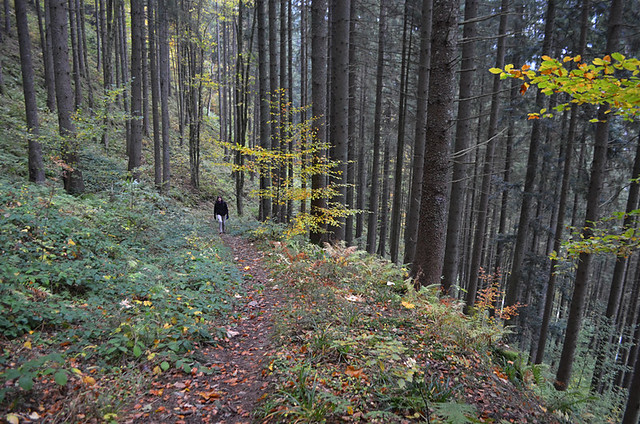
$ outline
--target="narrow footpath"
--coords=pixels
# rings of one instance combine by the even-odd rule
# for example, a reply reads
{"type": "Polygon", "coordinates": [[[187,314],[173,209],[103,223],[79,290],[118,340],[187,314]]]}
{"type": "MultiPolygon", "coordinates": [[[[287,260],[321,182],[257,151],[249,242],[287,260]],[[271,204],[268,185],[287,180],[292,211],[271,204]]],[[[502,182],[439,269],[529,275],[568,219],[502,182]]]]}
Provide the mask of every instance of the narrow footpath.
{"type": "Polygon", "coordinates": [[[268,379],[263,373],[263,358],[268,354],[272,324],[271,314],[277,299],[277,293],[267,288],[268,275],[261,266],[262,254],[249,242],[242,238],[223,234],[224,243],[232,250],[234,261],[244,276],[243,282],[246,293],[237,295],[238,301],[231,320],[226,328],[226,337],[222,338],[217,346],[201,346],[194,355],[201,363],[215,371],[208,375],[194,369],[191,375],[172,369],[157,377],[150,389],[136,404],[124,422],[129,423],[176,423],[249,424],[257,422],[253,413],[269,384],[268,379]]]}

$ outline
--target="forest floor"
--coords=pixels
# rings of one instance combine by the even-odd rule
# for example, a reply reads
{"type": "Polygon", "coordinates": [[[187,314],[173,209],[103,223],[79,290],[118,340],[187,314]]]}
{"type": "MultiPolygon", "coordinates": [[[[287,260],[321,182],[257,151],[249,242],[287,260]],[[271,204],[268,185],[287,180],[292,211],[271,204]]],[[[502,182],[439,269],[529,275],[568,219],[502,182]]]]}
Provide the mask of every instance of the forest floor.
{"type": "MultiPolygon", "coordinates": [[[[125,423],[196,423],[247,424],[261,422],[363,422],[380,423],[443,422],[530,423],[550,424],[562,422],[558,417],[548,413],[538,398],[523,387],[516,388],[503,368],[486,361],[481,352],[453,346],[435,338],[433,345],[426,350],[418,337],[412,342],[423,348],[425,375],[425,384],[399,372],[397,366],[406,369],[411,358],[403,363],[400,358],[410,358],[409,352],[395,343],[384,331],[403,341],[423,327],[409,317],[413,305],[404,302],[399,311],[379,305],[371,311],[364,296],[354,291],[341,294],[347,299],[346,305],[336,305],[325,291],[319,297],[315,290],[288,284],[280,278],[281,287],[272,279],[273,254],[255,247],[253,243],[240,236],[222,235],[224,242],[231,249],[234,262],[243,275],[244,292],[231,315],[226,335],[217,346],[203,346],[195,353],[200,363],[216,371],[208,375],[193,369],[190,375],[176,369],[156,376],[149,389],[139,394],[130,411],[120,415],[125,423]],[[340,343],[329,335],[331,324],[319,324],[324,319],[334,319],[344,312],[359,318],[369,315],[380,321],[389,320],[394,328],[380,327],[380,344],[364,355],[378,362],[374,367],[366,367],[355,352],[346,350],[339,357],[327,352],[340,343]],[[375,410],[381,406],[372,400],[372,393],[379,389],[376,397],[389,396],[387,408],[394,407],[394,413],[375,410]],[[427,397],[434,400],[426,415],[416,412],[416,391],[421,392],[417,403],[428,405],[427,397]],[[386,386],[390,380],[396,380],[399,376],[406,379],[408,387],[386,386]],[[307,319],[326,328],[309,332],[307,319]],[[339,397],[354,406],[343,406],[343,416],[334,412],[341,409],[339,397]],[[456,398],[463,403],[451,403],[456,398]]],[[[276,241],[272,248],[284,251],[278,260],[292,279],[296,279],[296,263],[309,259],[307,254],[292,252],[276,241]]],[[[337,263],[348,268],[344,255],[351,255],[355,250],[337,251],[337,263]]],[[[349,329],[345,329],[343,349],[356,340],[349,329]]],[[[310,270],[318,267],[317,262],[307,265],[310,270]]],[[[333,284],[325,280],[321,286],[333,284]]]]}
{"type": "Polygon", "coordinates": [[[279,226],[248,231],[238,223],[232,234],[218,236],[205,204],[196,211],[176,207],[156,208],[152,191],[124,192],[119,205],[101,200],[60,196],[42,205],[47,188],[18,189],[4,182],[8,189],[0,202],[0,210],[8,220],[4,248],[13,260],[0,266],[0,278],[7,287],[0,300],[0,352],[0,418],[12,424],[41,422],[48,423],[318,423],[539,423],[579,422],[550,413],[537,395],[549,384],[518,355],[499,342],[505,331],[499,323],[488,321],[481,305],[476,316],[463,316],[459,301],[441,297],[437,288],[424,288],[416,292],[404,268],[353,247],[311,245],[299,237],[275,241],[283,232],[279,226]],[[42,214],[49,217],[45,231],[35,230],[42,214]],[[143,207],[128,208],[133,196],[143,207]],[[56,285],[43,278],[61,275],[56,285]],[[121,226],[124,216],[135,228],[121,226]],[[54,260],[42,260],[55,251],[54,260]]]}
{"type": "Polygon", "coordinates": [[[269,384],[269,379],[266,375],[264,361],[271,351],[272,313],[281,295],[276,291],[264,289],[269,276],[262,266],[262,253],[255,248],[253,244],[240,237],[223,234],[222,238],[232,252],[234,262],[244,277],[244,295],[236,295],[238,301],[227,329],[227,337],[220,340],[220,345],[201,347],[197,355],[204,365],[215,370],[208,375],[194,368],[190,376],[179,370],[159,374],[151,384],[151,388],[140,395],[132,410],[123,414],[123,423],[202,423],[241,424],[254,422],[254,413],[269,384]]]}

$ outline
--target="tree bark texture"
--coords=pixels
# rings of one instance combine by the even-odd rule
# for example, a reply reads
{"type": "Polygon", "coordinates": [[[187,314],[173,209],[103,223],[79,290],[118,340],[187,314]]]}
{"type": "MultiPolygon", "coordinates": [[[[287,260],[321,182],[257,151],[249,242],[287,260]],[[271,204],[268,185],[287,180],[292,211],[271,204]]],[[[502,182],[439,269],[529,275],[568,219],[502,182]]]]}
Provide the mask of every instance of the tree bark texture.
{"type": "Polygon", "coordinates": [[[44,168],[42,154],[42,148],[36,137],[39,133],[39,128],[33,66],[31,51],[31,43],[28,24],[26,5],[24,0],[15,0],[14,5],[15,5],[16,25],[18,36],[22,77],[25,109],[28,134],[28,158],[29,180],[38,183],[43,183],[45,180],[44,168]]]}
{"type": "MultiPolygon", "coordinates": [[[[348,117],[349,95],[349,42],[350,0],[331,0],[330,6],[331,14],[331,67],[330,122],[329,120],[332,159],[336,165],[336,175],[332,182],[336,185],[337,195],[331,200],[343,207],[346,203],[346,190],[348,171],[348,117]]],[[[345,236],[344,218],[340,218],[338,225],[330,228],[330,240],[335,241],[344,240],[345,236]]]]}
{"type": "Polygon", "coordinates": [[[426,139],[426,127],[431,61],[431,43],[433,0],[423,0],[422,5],[420,39],[420,55],[418,68],[417,99],[413,155],[411,184],[409,193],[405,235],[404,263],[408,264],[414,261],[417,242],[421,197],[421,188],[424,166],[424,155],[426,139]]]}
{"type": "Polygon", "coordinates": [[[79,142],[75,136],[75,126],[72,120],[74,109],[73,91],[71,85],[68,45],[68,36],[67,27],[68,17],[67,2],[63,0],[50,0],[50,11],[52,38],[52,48],[54,60],[54,69],[59,129],[60,134],[63,139],[62,145],[63,175],[64,188],[70,194],[81,194],[84,190],[84,184],[81,171],[78,167],[78,156],[79,142]]]}
{"type": "Polygon", "coordinates": [[[432,34],[432,55],[428,102],[429,112],[427,119],[425,157],[423,168],[422,191],[418,232],[418,239],[412,271],[418,285],[424,286],[441,283],[445,245],[449,190],[448,177],[449,173],[451,132],[453,125],[453,112],[455,96],[455,81],[457,46],[458,1],[433,0],[433,27],[439,29],[432,34]]]}
{"type": "Polygon", "coordinates": [[[139,172],[137,169],[141,166],[142,150],[142,50],[144,27],[144,9],[143,0],[131,0],[131,72],[132,76],[131,91],[131,112],[132,118],[130,122],[131,130],[131,139],[129,153],[128,169],[133,175],[134,180],[139,178],[139,172]]]}
{"type": "MultiPolygon", "coordinates": [[[[328,30],[325,18],[327,7],[327,0],[311,0],[311,30],[312,42],[311,67],[312,92],[313,140],[321,146],[325,144],[326,138],[326,92],[327,70],[327,42],[328,30]]],[[[316,217],[322,214],[321,209],[326,208],[326,201],[319,195],[316,199],[312,197],[310,213],[316,217]]],[[[320,190],[325,187],[325,177],[315,172],[312,176],[312,191],[320,190]]],[[[324,237],[323,228],[311,229],[310,236],[310,241],[315,244],[321,244],[324,237]]],[[[325,152],[323,148],[315,152],[312,161],[316,164],[323,159],[325,152]]]]}

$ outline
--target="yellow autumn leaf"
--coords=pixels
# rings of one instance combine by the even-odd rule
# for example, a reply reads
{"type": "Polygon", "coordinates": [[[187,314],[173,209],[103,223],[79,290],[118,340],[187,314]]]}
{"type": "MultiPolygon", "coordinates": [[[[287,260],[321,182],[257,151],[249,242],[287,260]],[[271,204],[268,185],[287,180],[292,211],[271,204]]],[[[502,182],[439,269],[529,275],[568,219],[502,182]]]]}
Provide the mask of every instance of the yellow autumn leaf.
{"type": "Polygon", "coordinates": [[[8,414],[6,417],[7,422],[11,424],[19,424],[19,418],[17,415],[13,414],[8,414]]]}
{"type": "Polygon", "coordinates": [[[83,383],[91,386],[95,385],[96,381],[93,377],[89,376],[84,376],[82,380],[83,380],[83,383]]]}
{"type": "Polygon", "coordinates": [[[403,301],[401,302],[402,306],[403,306],[408,309],[414,309],[415,307],[415,305],[411,303],[406,301],[403,301]]]}
{"type": "Polygon", "coordinates": [[[68,239],[68,245],[73,246],[77,245],[76,244],[72,239],[68,239]]]}
{"type": "Polygon", "coordinates": [[[27,340],[23,345],[24,347],[28,349],[32,349],[32,344],[30,340],[27,340]]]}

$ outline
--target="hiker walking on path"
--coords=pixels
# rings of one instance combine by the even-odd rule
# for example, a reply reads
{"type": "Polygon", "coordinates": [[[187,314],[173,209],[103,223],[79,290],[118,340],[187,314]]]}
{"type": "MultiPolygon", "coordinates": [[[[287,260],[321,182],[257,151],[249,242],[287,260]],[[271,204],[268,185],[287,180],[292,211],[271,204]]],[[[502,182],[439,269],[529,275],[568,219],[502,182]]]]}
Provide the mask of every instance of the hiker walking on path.
{"type": "Polygon", "coordinates": [[[229,218],[228,207],[226,203],[221,196],[218,196],[214,207],[214,214],[219,224],[219,231],[222,235],[225,231],[225,221],[229,218]]]}

